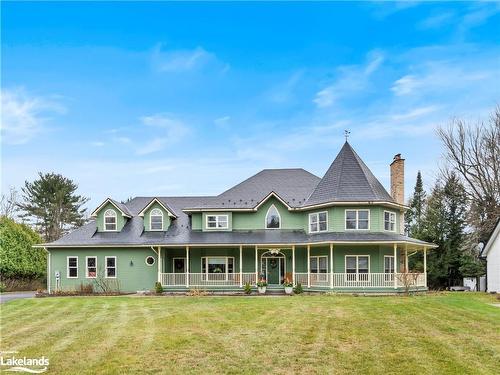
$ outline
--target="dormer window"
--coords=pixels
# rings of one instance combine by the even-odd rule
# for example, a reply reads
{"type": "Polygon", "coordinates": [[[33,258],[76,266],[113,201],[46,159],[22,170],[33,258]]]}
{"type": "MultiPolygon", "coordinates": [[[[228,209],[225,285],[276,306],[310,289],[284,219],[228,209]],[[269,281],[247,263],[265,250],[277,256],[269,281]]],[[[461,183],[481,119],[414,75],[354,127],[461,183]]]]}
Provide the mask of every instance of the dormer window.
{"type": "Polygon", "coordinates": [[[280,215],[277,209],[274,204],[268,209],[266,216],[266,229],[279,229],[281,226],[281,220],[280,215]]]}
{"type": "Polygon", "coordinates": [[[116,211],[112,209],[109,209],[105,211],[104,216],[104,230],[107,231],[116,231],[117,229],[117,216],[116,211]]]}
{"type": "Polygon", "coordinates": [[[151,211],[150,218],[150,230],[153,231],[162,231],[163,229],[163,213],[160,209],[156,208],[151,211]]]}

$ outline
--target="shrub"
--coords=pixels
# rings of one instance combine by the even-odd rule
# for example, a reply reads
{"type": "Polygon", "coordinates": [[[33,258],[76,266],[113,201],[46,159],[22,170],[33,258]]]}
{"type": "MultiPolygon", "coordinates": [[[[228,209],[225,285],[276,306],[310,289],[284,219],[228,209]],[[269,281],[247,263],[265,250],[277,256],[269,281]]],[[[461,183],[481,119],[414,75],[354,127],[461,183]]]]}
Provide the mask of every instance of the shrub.
{"type": "Polygon", "coordinates": [[[244,288],[244,293],[248,295],[250,295],[252,292],[252,288],[250,284],[250,283],[246,282],[248,283],[245,283],[244,288]]]}
{"type": "Polygon", "coordinates": [[[188,296],[205,296],[209,294],[207,291],[201,289],[193,288],[195,289],[190,289],[187,293],[188,296]]]}
{"type": "Polygon", "coordinates": [[[160,282],[156,282],[155,285],[155,292],[158,294],[162,294],[163,292],[163,288],[160,282]]]}
{"type": "Polygon", "coordinates": [[[294,293],[296,294],[300,294],[303,293],[303,288],[301,284],[299,282],[294,289],[294,293]]]}
{"type": "Polygon", "coordinates": [[[92,284],[86,284],[82,283],[79,285],[78,292],[81,294],[92,294],[94,293],[93,286],[92,284]]]}
{"type": "Polygon", "coordinates": [[[4,283],[2,282],[0,282],[0,293],[2,293],[6,291],[6,287],[4,283]]]}

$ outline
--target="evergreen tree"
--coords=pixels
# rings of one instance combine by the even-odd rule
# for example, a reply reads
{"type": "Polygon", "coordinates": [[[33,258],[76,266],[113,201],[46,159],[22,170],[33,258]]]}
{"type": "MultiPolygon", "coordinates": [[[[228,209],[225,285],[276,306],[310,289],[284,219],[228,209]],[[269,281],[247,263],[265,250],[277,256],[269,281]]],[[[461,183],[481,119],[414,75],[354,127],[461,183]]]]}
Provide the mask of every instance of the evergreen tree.
{"type": "Polygon", "coordinates": [[[50,173],[45,174],[39,173],[39,178],[32,183],[27,181],[22,189],[24,202],[18,204],[23,213],[19,216],[28,220],[40,233],[45,241],[54,241],[67,231],[75,227],[81,226],[84,222],[85,209],[81,208],[88,200],[88,198],[75,194],[77,186],[73,181],[58,174],[50,173]]]}
{"type": "Polygon", "coordinates": [[[410,208],[405,214],[406,229],[409,235],[414,238],[420,238],[422,235],[422,226],[423,222],[426,199],[426,194],[423,187],[423,183],[421,174],[418,170],[416,182],[413,195],[409,203],[410,208]]]}

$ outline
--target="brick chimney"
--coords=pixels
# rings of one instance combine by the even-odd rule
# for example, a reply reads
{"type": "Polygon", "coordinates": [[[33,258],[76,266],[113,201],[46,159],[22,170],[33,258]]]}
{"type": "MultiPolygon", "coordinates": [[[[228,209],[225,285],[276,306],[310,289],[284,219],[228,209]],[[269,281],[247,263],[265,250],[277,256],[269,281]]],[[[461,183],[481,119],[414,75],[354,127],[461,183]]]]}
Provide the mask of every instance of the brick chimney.
{"type": "Polygon", "coordinates": [[[393,160],[390,165],[391,183],[391,196],[396,202],[400,204],[404,204],[404,161],[406,160],[401,158],[401,154],[396,154],[393,160]]]}

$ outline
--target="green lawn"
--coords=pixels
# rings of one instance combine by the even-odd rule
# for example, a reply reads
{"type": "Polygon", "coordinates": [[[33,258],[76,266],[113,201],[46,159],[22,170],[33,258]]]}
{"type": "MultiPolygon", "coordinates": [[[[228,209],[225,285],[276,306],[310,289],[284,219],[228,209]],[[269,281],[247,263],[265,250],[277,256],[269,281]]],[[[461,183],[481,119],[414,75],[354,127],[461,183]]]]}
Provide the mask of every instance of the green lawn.
{"type": "Polygon", "coordinates": [[[489,305],[498,301],[492,296],[470,293],[408,297],[299,296],[279,298],[239,297],[69,297],[20,300],[9,302],[1,306],[1,350],[19,350],[18,356],[47,356],[50,360],[49,373],[86,374],[107,373],[300,373],[441,374],[500,374],[500,308],[489,305]]]}

